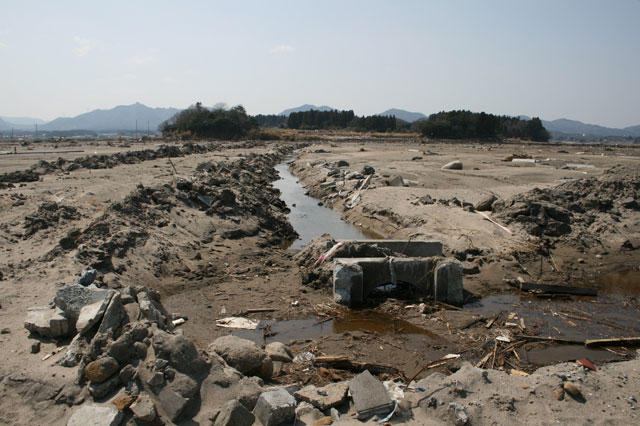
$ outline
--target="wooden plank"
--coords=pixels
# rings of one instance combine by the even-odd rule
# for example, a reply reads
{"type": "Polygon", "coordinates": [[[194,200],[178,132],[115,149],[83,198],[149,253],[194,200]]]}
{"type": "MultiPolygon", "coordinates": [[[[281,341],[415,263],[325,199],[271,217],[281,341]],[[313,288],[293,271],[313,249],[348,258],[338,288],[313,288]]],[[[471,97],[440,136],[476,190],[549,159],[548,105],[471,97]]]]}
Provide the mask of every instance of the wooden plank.
{"type": "Polygon", "coordinates": [[[540,291],[551,294],[565,294],[585,296],[597,296],[597,289],[591,288],[578,287],[555,285],[540,284],[531,282],[519,282],[511,280],[506,282],[513,287],[515,287],[523,291],[540,291]]]}
{"type": "Polygon", "coordinates": [[[585,346],[588,347],[616,346],[640,346],[640,337],[627,337],[625,338],[596,339],[588,340],[585,342],[585,346]]]}

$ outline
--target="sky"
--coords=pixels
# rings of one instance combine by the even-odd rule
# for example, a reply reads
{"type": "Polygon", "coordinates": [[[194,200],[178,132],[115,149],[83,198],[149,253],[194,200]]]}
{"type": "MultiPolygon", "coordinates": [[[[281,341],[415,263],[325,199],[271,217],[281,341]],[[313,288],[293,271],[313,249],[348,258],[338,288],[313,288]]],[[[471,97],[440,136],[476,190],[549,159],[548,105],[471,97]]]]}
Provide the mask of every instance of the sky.
{"type": "Polygon", "coordinates": [[[391,107],[426,113],[459,109],[498,114],[538,116],[548,120],[566,118],[613,127],[640,125],[640,0],[455,0],[227,1],[57,1],[0,0],[0,116],[32,116],[46,120],[137,102],[150,106],[183,108],[198,101],[208,106],[223,102],[231,106],[242,104],[250,114],[271,114],[306,103],[354,110],[357,115],[380,113],[391,107]]]}

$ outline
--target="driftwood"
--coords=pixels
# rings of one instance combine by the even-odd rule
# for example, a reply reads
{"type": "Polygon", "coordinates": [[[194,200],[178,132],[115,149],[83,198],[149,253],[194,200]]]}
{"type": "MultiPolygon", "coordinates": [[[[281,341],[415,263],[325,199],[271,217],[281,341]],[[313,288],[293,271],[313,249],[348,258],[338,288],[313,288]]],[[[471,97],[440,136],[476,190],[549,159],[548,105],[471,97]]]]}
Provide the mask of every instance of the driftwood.
{"type": "Polygon", "coordinates": [[[640,346],[640,337],[630,337],[626,338],[622,338],[600,339],[588,340],[585,342],[585,346],[588,347],[616,346],[640,346]]]}
{"type": "Polygon", "coordinates": [[[527,335],[521,334],[521,335],[514,336],[519,339],[534,341],[541,341],[557,343],[562,344],[577,344],[582,345],[586,342],[575,340],[566,339],[551,337],[537,336],[527,335]]]}
{"type": "Polygon", "coordinates": [[[354,361],[343,355],[338,355],[336,356],[321,356],[317,357],[312,361],[315,365],[319,364],[332,366],[333,368],[358,372],[368,370],[372,373],[385,373],[404,376],[404,375],[398,368],[388,365],[374,363],[354,361]]]}
{"type": "Polygon", "coordinates": [[[537,291],[552,294],[564,294],[586,296],[597,296],[597,289],[578,287],[555,285],[540,284],[531,282],[520,282],[513,280],[508,280],[507,283],[511,286],[519,289],[523,291],[537,291]]]}

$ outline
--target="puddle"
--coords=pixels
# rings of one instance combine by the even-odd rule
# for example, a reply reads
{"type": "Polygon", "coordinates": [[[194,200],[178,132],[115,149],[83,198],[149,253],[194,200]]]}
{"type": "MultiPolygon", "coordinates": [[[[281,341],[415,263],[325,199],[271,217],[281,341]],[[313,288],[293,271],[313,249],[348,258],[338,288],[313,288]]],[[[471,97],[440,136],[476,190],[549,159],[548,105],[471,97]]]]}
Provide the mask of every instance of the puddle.
{"type": "Polygon", "coordinates": [[[349,311],[345,315],[330,321],[320,322],[316,319],[285,320],[281,321],[269,320],[261,321],[259,328],[255,330],[233,330],[233,335],[254,341],[259,344],[275,342],[281,342],[286,344],[293,340],[314,339],[333,334],[341,334],[345,332],[351,332],[362,331],[366,333],[375,333],[381,336],[393,336],[397,338],[412,339],[416,338],[421,341],[427,338],[431,340],[441,340],[440,336],[426,329],[417,326],[405,321],[394,318],[388,314],[372,310],[364,310],[360,311],[349,311]],[[271,336],[264,338],[265,328],[270,332],[271,336]]]}
{"type": "Polygon", "coordinates": [[[552,346],[540,349],[535,349],[527,352],[526,357],[530,363],[538,365],[547,365],[562,362],[569,362],[584,358],[587,358],[593,362],[607,362],[623,358],[606,350],[589,349],[582,345],[562,345],[560,346],[552,346]]]}
{"type": "Polygon", "coordinates": [[[636,295],[640,294],[640,271],[628,269],[628,270],[619,271],[600,274],[595,281],[596,288],[601,292],[606,293],[625,294],[629,295],[630,294],[636,295]]]}
{"type": "Polygon", "coordinates": [[[288,248],[293,249],[301,249],[311,240],[325,233],[329,234],[336,239],[359,239],[376,238],[375,234],[360,229],[343,221],[338,212],[326,207],[318,205],[319,200],[304,194],[306,190],[289,171],[289,164],[286,160],[275,167],[281,178],[274,182],[273,186],[281,191],[280,197],[291,211],[288,215],[288,220],[299,235],[298,239],[294,241],[288,248]]]}

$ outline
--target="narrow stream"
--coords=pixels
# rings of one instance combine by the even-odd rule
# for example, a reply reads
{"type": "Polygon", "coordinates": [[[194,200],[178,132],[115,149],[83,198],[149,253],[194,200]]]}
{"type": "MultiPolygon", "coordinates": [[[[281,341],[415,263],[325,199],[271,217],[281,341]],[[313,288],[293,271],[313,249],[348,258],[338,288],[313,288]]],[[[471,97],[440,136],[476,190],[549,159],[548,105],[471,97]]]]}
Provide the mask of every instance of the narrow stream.
{"type": "Polygon", "coordinates": [[[291,244],[290,249],[300,249],[313,239],[328,232],[334,239],[364,239],[369,238],[362,230],[342,220],[339,213],[329,208],[320,205],[318,200],[305,194],[306,190],[298,181],[296,177],[289,172],[289,165],[293,161],[290,157],[275,167],[281,178],[273,183],[274,187],[280,190],[281,194],[280,198],[285,202],[290,210],[288,220],[299,235],[298,239],[291,244]]]}

